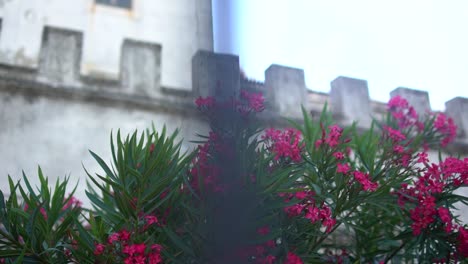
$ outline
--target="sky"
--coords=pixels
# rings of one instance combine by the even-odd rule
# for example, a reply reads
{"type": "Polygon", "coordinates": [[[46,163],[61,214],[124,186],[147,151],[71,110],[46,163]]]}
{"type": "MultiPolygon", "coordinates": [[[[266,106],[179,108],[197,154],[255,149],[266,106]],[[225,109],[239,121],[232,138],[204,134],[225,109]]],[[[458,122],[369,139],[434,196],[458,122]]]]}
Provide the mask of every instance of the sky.
{"type": "Polygon", "coordinates": [[[239,55],[241,67],[249,77],[260,81],[264,81],[264,72],[272,63],[304,69],[307,87],[313,91],[330,92],[330,82],[340,75],[367,80],[371,99],[384,102],[389,100],[389,93],[398,86],[428,91],[432,109],[441,111],[445,110],[445,102],[457,96],[468,97],[468,1],[464,0],[290,0],[213,0],[213,8],[215,51],[239,55]]]}

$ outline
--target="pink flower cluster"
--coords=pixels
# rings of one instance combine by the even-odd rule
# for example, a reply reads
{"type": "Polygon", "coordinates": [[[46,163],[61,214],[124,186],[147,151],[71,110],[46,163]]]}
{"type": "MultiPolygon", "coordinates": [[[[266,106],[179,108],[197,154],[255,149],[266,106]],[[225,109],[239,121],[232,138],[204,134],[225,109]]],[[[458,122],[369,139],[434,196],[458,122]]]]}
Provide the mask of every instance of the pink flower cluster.
{"type": "Polygon", "coordinates": [[[62,210],[66,210],[70,208],[71,209],[76,208],[80,208],[82,206],[82,202],[73,196],[71,196],[63,207],[62,210]]]}
{"type": "Polygon", "coordinates": [[[443,136],[441,143],[441,146],[444,147],[454,140],[456,136],[457,130],[457,128],[452,119],[447,117],[443,114],[439,113],[436,118],[434,124],[435,129],[443,136]]]}
{"type": "MultiPolygon", "coordinates": [[[[129,264],[157,264],[164,263],[161,255],[162,245],[157,244],[134,243],[132,240],[132,233],[124,229],[120,231],[109,235],[105,244],[99,243],[95,243],[94,255],[98,257],[105,254],[107,256],[113,256],[124,261],[122,263],[129,264]]],[[[145,225],[157,224],[158,222],[156,217],[148,216],[145,219],[145,225]]]]}
{"type": "Polygon", "coordinates": [[[210,96],[204,97],[199,96],[195,101],[196,106],[200,109],[207,108],[205,109],[209,109],[215,106],[216,105],[216,101],[214,97],[210,96]]]}
{"type": "Polygon", "coordinates": [[[425,166],[421,175],[417,177],[411,185],[403,182],[401,190],[397,192],[398,196],[398,204],[402,207],[408,204],[411,204],[410,217],[413,222],[411,226],[413,230],[413,235],[418,235],[431,224],[437,221],[443,223],[446,232],[450,233],[458,227],[452,222],[452,218],[448,208],[442,207],[437,207],[437,202],[436,197],[443,192],[449,186],[456,187],[468,184],[468,158],[461,160],[452,157],[448,157],[438,165],[434,163],[430,165],[424,159],[425,166]]]}
{"type": "Polygon", "coordinates": [[[315,143],[315,147],[318,148],[324,144],[328,145],[330,148],[334,148],[338,146],[340,144],[340,140],[343,132],[342,128],[335,124],[328,127],[328,135],[326,132],[324,128],[321,123],[322,132],[322,136],[321,139],[317,140],[315,143]]]}
{"type": "Polygon", "coordinates": [[[213,132],[210,132],[208,141],[203,144],[198,146],[198,151],[197,155],[192,162],[192,167],[190,170],[191,177],[190,186],[196,191],[200,191],[200,182],[207,189],[211,191],[218,192],[222,192],[225,188],[219,182],[219,176],[222,170],[217,166],[209,162],[209,158],[211,151],[228,152],[222,145],[220,142],[218,135],[213,132]]]}
{"type": "MultiPolygon", "coordinates": [[[[378,182],[372,182],[368,173],[361,172],[356,170],[357,171],[352,171],[353,179],[361,184],[364,191],[373,191],[377,190],[378,186],[378,182]]],[[[336,172],[338,173],[347,174],[349,173],[351,168],[349,164],[347,163],[338,163],[336,172]]]]}
{"type": "Polygon", "coordinates": [[[302,158],[301,153],[304,145],[300,143],[301,137],[301,132],[298,130],[290,128],[283,131],[270,128],[265,131],[265,135],[263,135],[263,139],[268,140],[271,142],[270,149],[275,155],[275,160],[279,160],[281,158],[288,158],[292,161],[296,162],[300,162],[302,158]]]}
{"type": "MultiPolygon", "coordinates": [[[[397,121],[399,129],[404,129],[409,127],[416,126],[419,132],[424,130],[424,123],[419,121],[418,115],[412,106],[410,106],[406,100],[399,96],[397,96],[390,99],[388,103],[388,109],[391,114],[397,121]]],[[[437,132],[442,135],[441,146],[444,147],[455,139],[456,135],[457,128],[452,119],[448,117],[441,113],[437,113],[435,118],[434,127],[437,132]]],[[[400,131],[390,128],[384,128],[390,137],[396,142],[401,141],[405,139],[404,135],[400,131]]]]}
{"type": "Polygon", "coordinates": [[[384,126],[384,134],[389,138],[395,143],[398,143],[405,140],[406,138],[406,136],[405,135],[401,133],[401,131],[394,129],[388,126],[384,126]]]}
{"type": "Polygon", "coordinates": [[[457,247],[457,251],[458,255],[464,258],[467,258],[468,256],[468,230],[467,230],[464,228],[460,228],[459,231],[459,233],[457,237],[458,243],[457,247]]]}
{"type": "Polygon", "coordinates": [[[326,233],[330,232],[336,224],[336,220],[332,216],[331,208],[324,204],[317,206],[315,201],[313,197],[315,195],[312,191],[307,190],[294,193],[281,193],[280,196],[284,198],[285,202],[289,202],[294,199],[298,199],[298,203],[290,206],[285,207],[284,210],[290,218],[291,217],[303,216],[307,219],[314,223],[321,221],[323,226],[326,228],[326,233]]]}
{"type": "Polygon", "coordinates": [[[303,264],[303,261],[296,255],[292,252],[289,251],[287,254],[286,259],[284,264],[303,264]]]}
{"type": "Polygon", "coordinates": [[[392,116],[398,121],[398,126],[402,129],[412,126],[416,126],[420,132],[424,129],[424,124],[419,121],[418,115],[413,107],[409,105],[409,103],[403,97],[397,96],[390,99],[388,103],[387,107],[392,116]]]}
{"type": "Polygon", "coordinates": [[[355,180],[361,184],[364,191],[373,191],[377,190],[378,186],[378,183],[376,182],[372,182],[368,173],[364,173],[360,171],[354,171],[353,174],[355,180]]]}
{"type": "Polygon", "coordinates": [[[265,107],[264,104],[265,99],[264,98],[262,93],[255,93],[253,92],[251,93],[245,90],[241,90],[241,98],[247,100],[249,110],[251,110],[255,112],[259,112],[263,111],[265,107]]]}

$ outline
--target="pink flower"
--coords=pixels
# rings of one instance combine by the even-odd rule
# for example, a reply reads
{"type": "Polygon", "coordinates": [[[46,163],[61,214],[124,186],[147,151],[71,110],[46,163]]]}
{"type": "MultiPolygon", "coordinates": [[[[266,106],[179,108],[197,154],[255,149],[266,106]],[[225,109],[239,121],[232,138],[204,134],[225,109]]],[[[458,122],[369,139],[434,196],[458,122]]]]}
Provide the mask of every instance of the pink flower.
{"type": "Polygon", "coordinates": [[[399,154],[405,153],[404,152],[404,147],[399,145],[397,145],[393,147],[393,152],[399,154]]]}
{"type": "Polygon", "coordinates": [[[354,171],[353,174],[355,180],[359,182],[362,186],[364,191],[374,191],[378,188],[378,184],[370,181],[369,174],[358,171],[354,171]]]}
{"type": "Polygon", "coordinates": [[[121,241],[128,241],[130,237],[130,233],[124,229],[120,231],[119,234],[121,241]]]}
{"type": "Polygon", "coordinates": [[[288,252],[287,255],[286,259],[284,264],[303,264],[303,262],[298,256],[291,252],[288,252]]]}
{"type": "Polygon", "coordinates": [[[307,209],[307,211],[305,215],[305,218],[310,220],[313,224],[321,219],[320,210],[320,209],[314,206],[308,206],[307,209]]]}
{"type": "Polygon", "coordinates": [[[393,141],[398,142],[402,141],[406,139],[405,135],[404,135],[398,130],[396,130],[388,126],[384,126],[384,130],[387,134],[393,141]]]}
{"type": "Polygon", "coordinates": [[[158,252],[162,251],[163,247],[161,245],[157,244],[153,244],[152,246],[151,244],[151,250],[157,252],[158,252]]]}
{"type": "Polygon", "coordinates": [[[419,205],[410,211],[410,216],[413,221],[411,226],[413,230],[413,234],[416,236],[421,234],[422,230],[429,226],[429,224],[434,223],[434,216],[436,215],[435,202],[435,198],[432,196],[424,196],[419,200],[419,205]]]}
{"type": "Polygon", "coordinates": [[[137,255],[142,255],[145,253],[146,245],[143,243],[141,244],[127,245],[123,248],[122,252],[130,256],[137,255]]]}
{"type": "Polygon", "coordinates": [[[161,256],[159,252],[155,253],[150,253],[148,257],[149,262],[147,263],[150,264],[158,264],[163,263],[162,257],[161,256]]]}
{"type": "Polygon", "coordinates": [[[134,256],[133,259],[133,263],[136,264],[145,264],[145,257],[143,256],[134,256]]]}
{"type": "Polygon", "coordinates": [[[420,152],[422,153],[418,153],[418,160],[417,162],[423,163],[427,163],[429,162],[428,158],[428,154],[425,152],[420,152]]]}
{"type": "Polygon", "coordinates": [[[279,160],[281,158],[289,158],[291,161],[298,162],[302,160],[301,154],[303,146],[300,142],[301,133],[299,130],[291,129],[287,129],[283,131],[272,129],[267,129],[263,138],[271,141],[271,145],[270,150],[277,155],[275,155],[275,160],[279,160]]]}
{"type": "Polygon", "coordinates": [[[350,170],[350,166],[346,163],[342,164],[337,164],[337,173],[341,173],[345,174],[350,170]]]}
{"type": "Polygon", "coordinates": [[[148,215],[144,217],[146,221],[146,224],[149,226],[155,224],[159,224],[158,218],[156,216],[152,215],[148,215]]]}
{"type": "Polygon", "coordinates": [[[388,110],[392,115],[398,122],[399,128],[406,128],[415,125],[420,132],[424,128],[424,124],[418,121],[418,115],[413,107],[409,106],[408,102],[404,99],[399,96],[391,98],[388,104],[388,110]]]}
{"type": "Polygon", "coordinates": [[[120,240],[120,234],[118,233],[113,233],[110,235],[109,236],[107,240],[109,244],[113,244],[112,243],[120,240]]]}
{"type": "Polygon", "coordinates": [[[264,100],[265,100],[262,94],[263,93],[250,93],[245,90],[241,90],[241,96],[242,98],[247,100],[248,102],[249,108],[256,112],[260,112],[264,110],[264,100]]]}
{"type": "Polygon", "coordinates": [[[210,96],[204,98],[200,96],[195,100],[195,104],[196,104],[198,108],[204,108],[202,107],[209,108],[210,108],[214,106],[215,104],[215,98],[210,96]]]}
{"type": "Polygon", "coordinates": [[[444,114],[440,113],[439,113],[436,118],[434,125],[435,129],[441,134],[443,135],[442,141],[441,142],[441,146],[444,147],[454,140],[456,137],[457,132],[457,128],[455,124],[454,123],[452,118],[447,118],[444,114]]]}
{"type": "Polygon", "coordinates": [[[458,236],[457,238],[458,242],[457,251],[458,255],[459,255],[465,258],[468,257],[468,230],[465,229],[465,228],[461,228],[460,227],[458,236]]]}
{"type": "Polygon", "coordinates": [[[443,207],[439,207],[438,210],[438,214],[443,223],[451,223],[452,220],[451,215],[449,209],[443,207]]]}
{"type": "Polygon", "coordinates": [[[82,202],[77,199],[73,196],[69,198],[67,202],[63,207],[62,210],[65,210],[69,208],[78,208],[82,206],[82,202]]]}
{"type": "Polygon", "coordinates": [[[308,195],[309,193],[306,191],[299,191],[301,192],[296,192],[295,195],[296,198],[300,200],[301,200],[305,199],[308,195]]]}
{"type": "Polygon", "coordinates": [[[408,103],[405,99],[400,96],[396,96],[392,98],[391,98],[387,105],[388,109],[390,110],[400,108],[406,108],[408,107],[408,103]]]}
{"type": "Polygon", "coordinates": [[[329,127],[329,133],[327,137],[325,139],[325,143],[329,145],[332,148],[336,147],[339,143],[343,130],[342,128],[335,124],[329,127]]]}
{"type": "Polygon", "coordinates": [[[299,216],[302,212],[305,207],[305,205],[301,204],[297,204],[295,205],[289,206],[284,208],[284,210],[288,215],[290,217],[299,216]]]}
{"type": "Polygon", "coordinates": [[[337,152],[333,153],[333,155],[336,159],[340,160],[344,159],[344,154],[341,152],[337,152]]]}
{"type": "Polygon", "coordinates": [[[95,246],[94,255],[101,255],[105,250],[105,245],[101,244],[96,244],[95,246]]]}
{"type": "Polygon", "coordinates": [[[145,253],[146,245],[143,243],[139,244],[135,244],[134,246],[136,255],[137,254],[143,255],[145,253]]]}
{"type": "Polygon", "coordinates": [[[336,219],[332,218],[326,218],[324,219],[322,224],[326,227],[326,231],[327,233],[331,232],[331,231],[336,224],[336,219]]]}

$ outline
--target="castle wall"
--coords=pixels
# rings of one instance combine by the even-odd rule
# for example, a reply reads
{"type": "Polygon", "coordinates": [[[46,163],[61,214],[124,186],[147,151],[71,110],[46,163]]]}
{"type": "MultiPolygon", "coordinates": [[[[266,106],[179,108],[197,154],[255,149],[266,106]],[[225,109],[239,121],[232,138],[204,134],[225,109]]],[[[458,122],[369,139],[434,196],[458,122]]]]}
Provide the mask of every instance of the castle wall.
{"type": "MultiPolygon", "coordinates": [[[[81,74],[83,33],[46,26],[42,33],[37,66],[32,68],[0,63],[0,164],[0,189],[8,191],[6,175],[10,174],[15,180],[20,179],[22,170],[35,181],[38,163],[52,180],[70,174],[72,183],[80,180],[78,195],[83,200],[86,177],[81,163],[92,173],[99,172],[97,165],[88,153],[89,149],[102,156],[105,161],[110,161],[109,133],[121,128],[123,135],[137,129],[142,131],[153,123],[160,130],[165,123],[170,131],[181,128],[181,138],[185,139],[184,149],[191,149],[190,140],[196,139],[195,133],[207,133],[208,125],[196,109],[193,102],[197,97],[215,93],[222,96],[238,96],[241,88],[264,93],[268,108],[259,117],[268,126],[287,126],[285,117],[300,121],[302,117],[299,111],[301,104],[314,117],[318,116],[326,102],[339,124],[348,125],[353,120],[358,122],[358,127],[364,129],[369,127],[371,117],[381,117],[385,110],[385,104],[369,99],[367,81],[345,77],[339,77],[331,82],[331,92],[327,94],[309,91],[305,85],[303,70],[277,65],[270,66],[265,73],[265,83],[246,80],[240,76],[238,56],[202,51],[197,51],[190,61],[190,85],[180,90],[163,84],[161,78],[165,67],[161,60],[164,48],[160,43],[155,43],[125,39],[119,53],[119,78],[114,80],[81,74]]],[[[468,157],[468,114],[468,98],[457,97],[446,103],[446,114],[452,117],[459,128],[457,140],[446,149],[447,154],[453,153],[468,157]]],[[[392,94],[405,96],[417,109],[430,110],[427,92],[398,87],[392,94]]]]}
{"type": "Polygon", "coordinates": [[[111,131],[115,140],[118,129],[124,138],[135,131],[144,132],[154,124],[155,128],[160,133],[165,125],[169,133],[180,129],[179,141],[184,139],[183,151],[189,149],[190,145],[189,141],[196,139],[195,132],[206,133],[207,129],[203,122],[191,113],[168,111],[163,109],[139,108],[125,102],[117,103],[104,100],[89,101],[59,95],[51,96],[44,94],[16,93],[11,91],[0,93],[0,123],[5,124],[0,131],[0,155],[3,159],[0,167],[0,190],[8,190],[7,175],[11,175],[14,179],[20,179],[24,171],[33,184],[37,184],[37,166],[41,166],[45,174],[49,176],[50,182],[54,183],[57,177],[71,176],[72,185],[79,181],[77,196],[86,201],[84,192],[87,176],[82,166],[92,173],[103,173],[88,151],[91,150],[99,155],[107,162],[111,162],[110,141],[111,131]]]}
{"type": "Polygon", "coordinates": [[[80,67],[80,73],[84,75],[116,80],[120,78],[121,51],[125,39],[154,43],[164,47],[161,51],[161,83],[166,86],[189,90],[191,86],[191,58],[198,49],[213,51],[213,41],[211,7],[211,0],[133,0],[133,5],[131,9],[116,8],[100,4],[96,4],[94,0],[75,0],[71,1],[55,0],[49,0],[45,5],[43,0],[7,0],[1,1],[0,8],[1,27],[0,48],[0,63],[28,68],[37,68],[40,63],[40,53],[43,33],[46,27],[52,27],[65,28],[82,32],[82,43],[80,67]]]}

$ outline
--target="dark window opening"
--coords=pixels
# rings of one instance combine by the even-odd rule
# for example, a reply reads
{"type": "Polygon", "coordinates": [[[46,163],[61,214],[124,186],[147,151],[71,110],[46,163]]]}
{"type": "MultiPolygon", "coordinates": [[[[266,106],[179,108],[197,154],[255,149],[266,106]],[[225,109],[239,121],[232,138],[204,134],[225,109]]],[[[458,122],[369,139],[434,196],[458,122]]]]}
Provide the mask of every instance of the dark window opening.
{"type": "Polygon", "coordinates": [[[131,9],[132,5],[132,0],[96,0],[96,3],[99,4],[107,5],[122,8],[131,9]]]}

